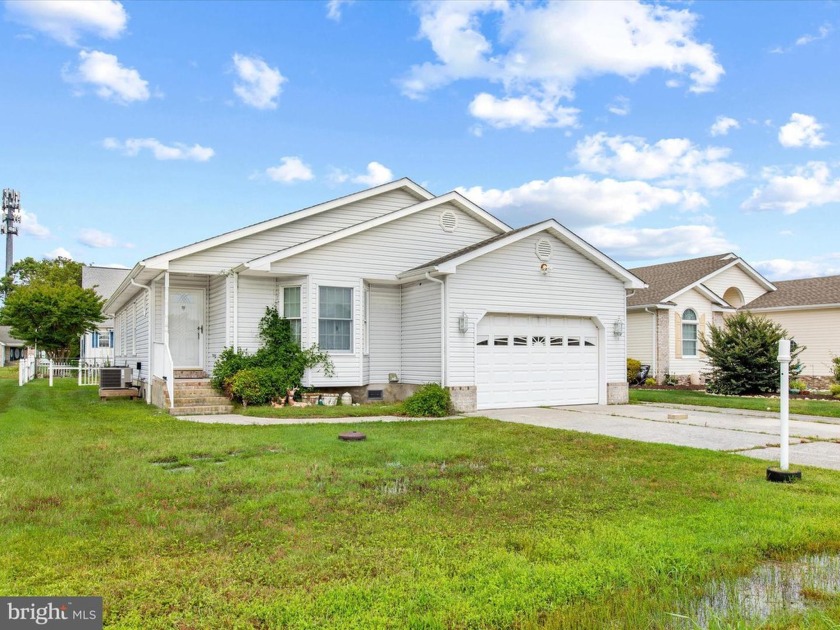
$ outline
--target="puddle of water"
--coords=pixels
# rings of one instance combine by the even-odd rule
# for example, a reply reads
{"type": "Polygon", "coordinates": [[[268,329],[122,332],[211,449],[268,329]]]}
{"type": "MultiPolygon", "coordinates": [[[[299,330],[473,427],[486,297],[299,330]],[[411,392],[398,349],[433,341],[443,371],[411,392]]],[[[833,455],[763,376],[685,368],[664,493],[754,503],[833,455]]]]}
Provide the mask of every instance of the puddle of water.
{"type": "Polygon", "coordinates": [[[778,614],[804,612],[807,608],[819,606],[819,595],[834,595],[840,593],[840,555],[815,554],[790,562],[770,562],[760,565],[749,575],[730,580],[713,581],[702,598],[689,605],[686,612],[680,616],[686,623],[676,627],[709,628],[710,624],[730,619],[741,619],[756,623],[763,622],[778,614]]]}

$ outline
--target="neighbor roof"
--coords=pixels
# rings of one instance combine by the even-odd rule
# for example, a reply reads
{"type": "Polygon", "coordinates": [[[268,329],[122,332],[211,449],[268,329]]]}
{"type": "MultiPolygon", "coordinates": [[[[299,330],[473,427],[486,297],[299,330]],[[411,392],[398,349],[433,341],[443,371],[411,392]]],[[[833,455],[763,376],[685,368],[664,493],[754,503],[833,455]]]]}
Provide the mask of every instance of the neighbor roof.
{"type": "Polygon", "coordinates": [[[840,275],[809,278],[795,280],[781,281],[774,283],[777,289],[775,292],[765,294],[754,300],[744,307],[745,310],[798,307],[803,306],[840,305],[840,275]]]}
{"type": "Polygon", "coordinates": [[[637,290],[634,295],[628,297],[627,307],[659,304],[667,301],[687,288],[734,264],[738,264],[749,274],[772,291],[773,285],[771,284],[735,254],[730,252],[721,254],[630,269],[631,272],[640,278],[648,285],[647,289],[637,290]]]}
{"type": "Polygon", "coordinates": [[[108,299],[122,282],[130,271],[129,269],[91,266],[84,265],[82,269],[82,288],[93,288],[99,296],[108,299]]]}
{"type": "Polygon", "coordinates": [[[12,347],[21,346],[25,346],[25,342],[14,338],[10,335],[11,326],[0,326],[0,344],[7,346],[14,346],[12,347]]]}

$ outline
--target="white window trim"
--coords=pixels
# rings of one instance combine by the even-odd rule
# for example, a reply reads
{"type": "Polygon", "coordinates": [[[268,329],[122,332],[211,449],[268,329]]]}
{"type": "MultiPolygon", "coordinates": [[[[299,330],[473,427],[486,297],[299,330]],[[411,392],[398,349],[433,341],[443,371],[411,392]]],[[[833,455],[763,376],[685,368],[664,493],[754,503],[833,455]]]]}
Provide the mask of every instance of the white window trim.
{"type": "Polygon", "coordinates": [[[300,343],[303,347],[303,332],[304,306],[304,293],[302,283],[293,283],[289,284],[280,284],[279,287],[278,312],[281,317],[291,320],[296,320],[300,322],[300,343]],[[300,312],[299,317],[293,318],[287,317],[285,313],[285,289],[291,289],[296,287],[300,293],[300,312]]]}
{"type": "Polygon", "coordinates": [[[696,309],[689,307],[683,310],[681,320],[681,330],[682,358],[695,358],[699,357],[699,317],[696,309]],[[685,352],[685,341],[691,341],[691,339],[686,337],[685,332],[685,325],[694,326],[694,335],[693,339],[694,343],[694,354],[689,354],[685,352]],[[694,314],[694,319],[685,319],[685,313],[690,309],[694,314]]]}
{"type": "Polygon", "coordinates": [[[362,310],[363,320],[363,326],[362,330],[363,338],[363,352],[366,357],[370,354],[370,296],[371,292],[370,285],[366,284],[365,283],[363,291],[363,306],[362,310]]]}
{"type": "Polygon", "coordinates": [[[342,288],[351,290],[351,348],[348,350],[331,350],[321,349],[331,354],[351,356],[356,354],[357,345],[356,340],[356,334],[357,318],[356,308],[358,289],[358,285],[344,282],[332,282],[328,281],[327,283],[314,283],[314,299],[316,306],[314,335],[320,347],[320,288],[342,288]]]}

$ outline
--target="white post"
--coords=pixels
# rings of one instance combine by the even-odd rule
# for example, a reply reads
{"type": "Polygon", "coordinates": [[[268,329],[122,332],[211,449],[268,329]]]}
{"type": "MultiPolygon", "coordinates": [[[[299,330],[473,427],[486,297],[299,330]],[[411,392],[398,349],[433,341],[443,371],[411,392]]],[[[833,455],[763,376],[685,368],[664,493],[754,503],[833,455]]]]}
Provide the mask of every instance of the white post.
{"type": "Polygon", "coordinates": [[[779,344],[778,360],[780,363],[781,374],[780,379],[780,469],[787,472],[789,468],[789,364],[791,360],[791,341],[786,339],[780,339],[779,344]]]}
{"type": "Polygon", "coordinates": [[[50,358],[49,363],[49,386],[53,388],[53,362],[50,358]]]}
{"type": "Polygon", "coordinates": [[[80,359],[78,366],[78,386],[81,386],[83,381],[82,376],[82,371],[83,369],[82,364],[82,360],[80,359]]]}

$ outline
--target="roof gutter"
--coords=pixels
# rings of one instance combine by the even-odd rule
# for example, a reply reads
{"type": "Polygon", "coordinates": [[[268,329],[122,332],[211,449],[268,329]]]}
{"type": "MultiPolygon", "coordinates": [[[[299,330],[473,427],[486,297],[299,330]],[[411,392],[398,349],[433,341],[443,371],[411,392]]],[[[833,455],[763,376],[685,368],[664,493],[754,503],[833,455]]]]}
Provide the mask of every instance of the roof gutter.
{"type": "Polygon", "coordinates": [[[441,342],[442,346],[441,351],[441,386],[446,388],[446,370],[448,350],[448,341],[446,333],[446,323],[447,319],[446,315],[447,307],[446,301],[445,282],[431,276],[430,272],[426,272],[424,277],[428,280],[439,284],[441,290],[440,294],[441,298],[441,342]]]}

